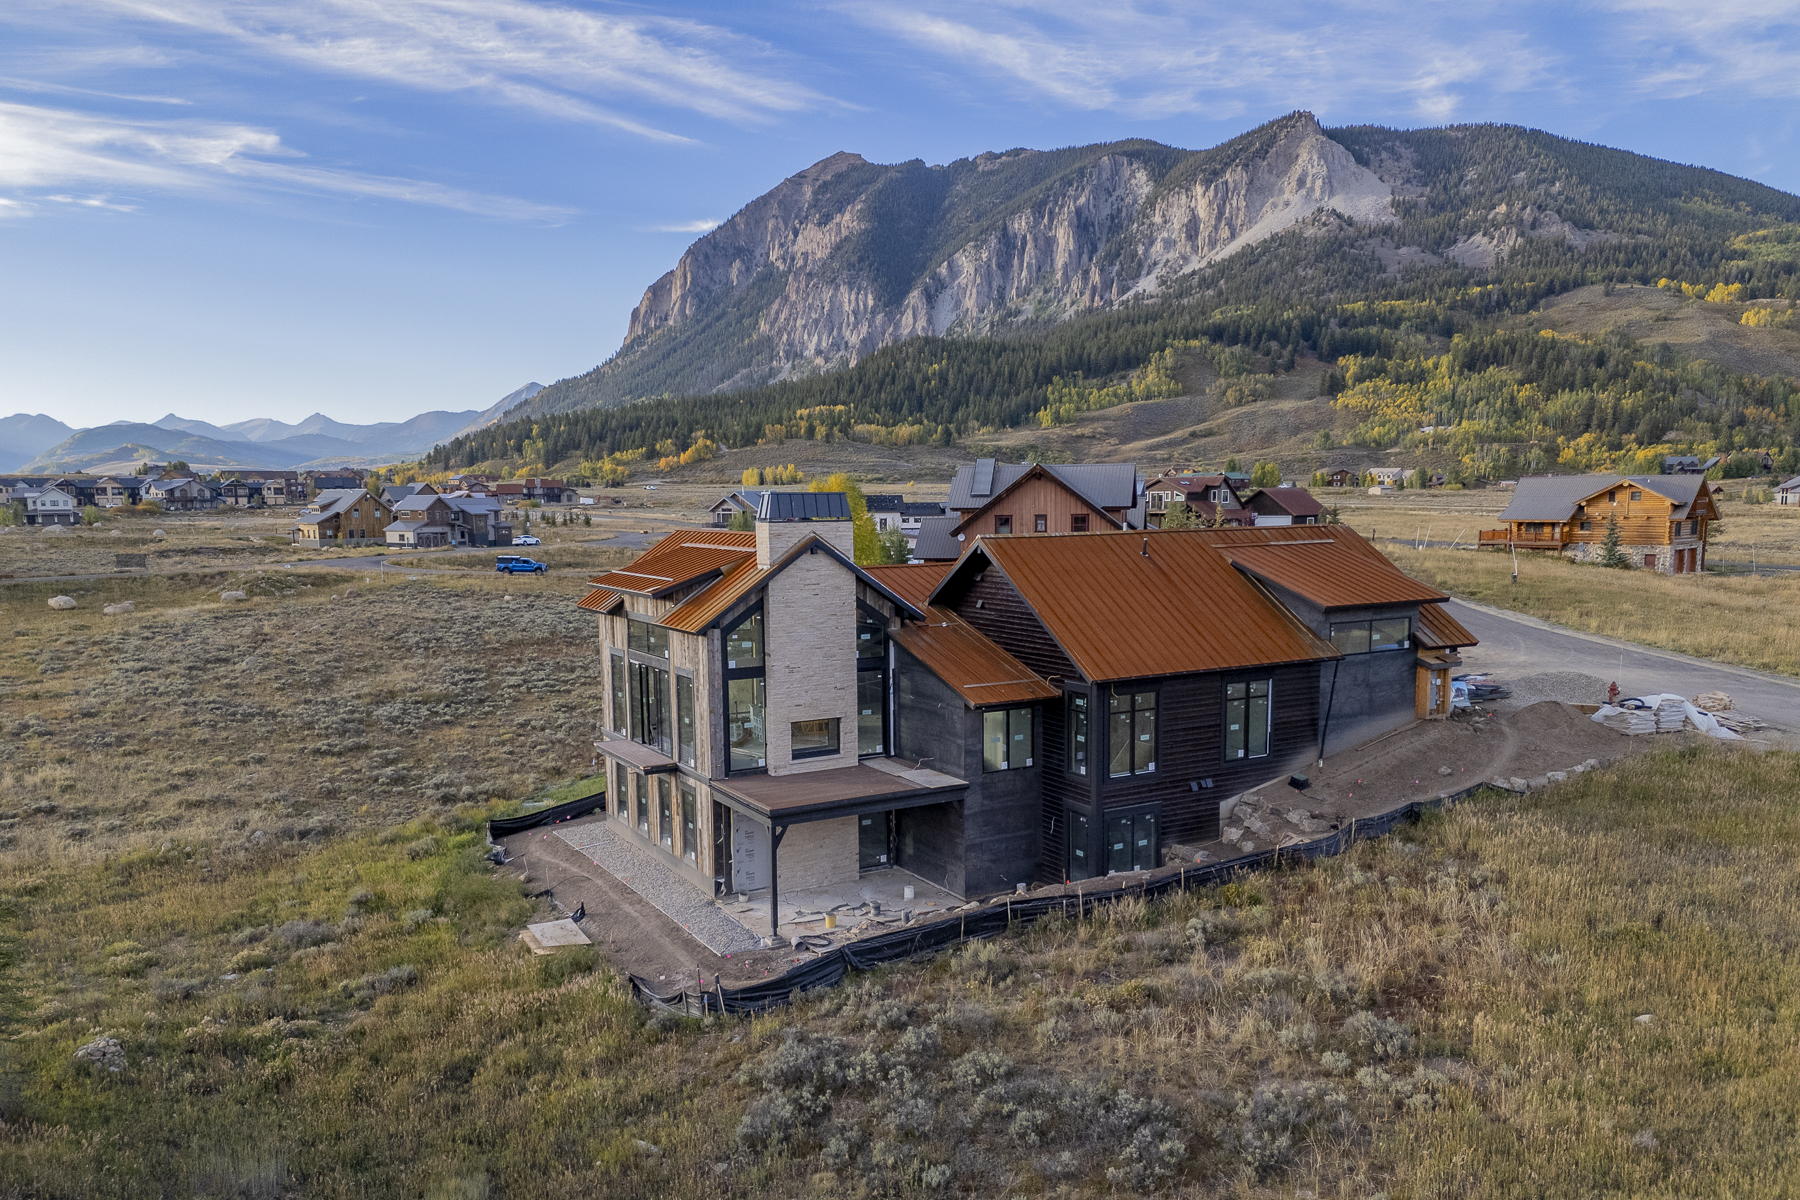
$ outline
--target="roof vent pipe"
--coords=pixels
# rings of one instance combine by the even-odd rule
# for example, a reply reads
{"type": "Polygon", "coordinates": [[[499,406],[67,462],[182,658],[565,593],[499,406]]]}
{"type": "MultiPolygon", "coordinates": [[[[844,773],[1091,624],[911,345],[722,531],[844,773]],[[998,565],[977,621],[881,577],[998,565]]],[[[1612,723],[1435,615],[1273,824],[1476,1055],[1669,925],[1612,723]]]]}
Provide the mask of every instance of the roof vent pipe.
{"type": "Polygon", "coordinates": [[[1148,539],[1146,534],[1143,539],[1143,544],[1141,553],[1143,557],[1149,557],[1148,550],[1148,539]]]}

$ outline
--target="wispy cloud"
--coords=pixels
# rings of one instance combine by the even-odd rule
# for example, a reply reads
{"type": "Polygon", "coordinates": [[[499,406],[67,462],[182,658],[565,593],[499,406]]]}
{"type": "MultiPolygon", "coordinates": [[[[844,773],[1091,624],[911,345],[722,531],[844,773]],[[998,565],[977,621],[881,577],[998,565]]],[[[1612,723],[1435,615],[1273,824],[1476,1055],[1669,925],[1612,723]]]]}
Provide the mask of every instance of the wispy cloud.
{"type": "Polygon", "coordinates": [[[177,97],[129,94],[91,89],[49,82],[0,76],[0,89],[31,93],[95,97],[133,102],[177,106],[191,106],[192,101],[177,97]]]}
{"type": "Polygon", "coordinates": [[[101,210],[129,213],[138,211],[139,206],[114,203],[108,196],[92,196],[80,197],[68,195],[46,195],[44,199],[58,203],[101,210]]]}
{"type": "Polygon", "coordinates": [[[1156,118],[1187,114],[1216,118],[1273,105],[1307,105],[1321,110],[1354,101],[1366,110],[1380,96],[1426,119],[1441,120],[1456,116],[1469,89],[1517,91],[1546,83],[1561,55],[1508,28],[1499,10],[1476,5],[1472,10],[1396,3],[1277,3],[1233,8],[1130,3],[1099,5],[1074,0],[1026,0],[983,7],[936,0],[897,4],[884,0],[841,0],[839,10],[936,58],[1070,108],[1156,118]]]}
{"type": "Polygon", "coordinates": [[[691,140],[619,108],[637,102],[747,123],[818,105],[824,97],[784,76],[777,53],[765,44],[701,22],[647,15],[611,15],[524,0],[212,0],[69,0],[73,4],[132,17],[147,27],[179,27],[229,40],[259,55],[322,71],[434,93],[466,92],[561,119],[598,124],[659,141],[691,140]]]}
{"type": "MultiPolygon", "coordinates": [[[[0,188],[23,192],[75,186],[190,193],[249,187],[400,201],[513,220],[557,220],[570,215],[569,211],[502,196],[486,195],[425,181],[357,173],[306,164],[271,131],[247,125],[196,121],[142,121],[0,102],[0,188]]],[[[98,196],[99,205],[64,194],[42,197],[59,203],[118,208],[98,196]]],[[[28,211],[27,201],[14,196],[6,204],[28,211]]]]}
{"type": "Polygon", "coordinates": [[[703,218],[688,221],[642,227],[642,232],[685,233],[705,233],[715,228],[722,223],[719,219],[703,218]]]}
{"type": "Polygon", "coordinates": [[[1625,49],[1637,89],[1677,99],[1726,91],[1780,100],[1800,97],[1800,9],[1790,0],[1714,0],[1705,4],[1674,0],[1612,0],[1604,6],[1618,19],[1618,38],[1625,49]]]}

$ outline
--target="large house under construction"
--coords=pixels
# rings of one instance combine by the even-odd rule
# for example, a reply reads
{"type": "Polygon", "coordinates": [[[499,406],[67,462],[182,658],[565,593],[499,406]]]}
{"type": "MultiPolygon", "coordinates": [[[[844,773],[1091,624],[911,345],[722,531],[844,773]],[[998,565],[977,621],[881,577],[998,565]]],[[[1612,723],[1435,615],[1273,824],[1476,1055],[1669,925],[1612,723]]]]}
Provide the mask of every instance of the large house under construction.
{"type": "Polygon", "coordinates": [[[901,869],[965,897],[1162,865],[1169,847],[1217,838],[1220,800],[1315,761],[1325,751],[1449,709],[1448,675],[1473,639],[1444,609],[1445,595],[1405,576],[1348,527],[1325,526],[969,536],[955,562],[864,569],[853,562],[851,511],[843,494],[764,492],[752,533],[707,529],[670,535],[628,566],[598,577],[580,606],[597,614],[604,669],[602,710],[609,818],[702,891],[762,894],[855,881],[862,873],[901,869]]]}

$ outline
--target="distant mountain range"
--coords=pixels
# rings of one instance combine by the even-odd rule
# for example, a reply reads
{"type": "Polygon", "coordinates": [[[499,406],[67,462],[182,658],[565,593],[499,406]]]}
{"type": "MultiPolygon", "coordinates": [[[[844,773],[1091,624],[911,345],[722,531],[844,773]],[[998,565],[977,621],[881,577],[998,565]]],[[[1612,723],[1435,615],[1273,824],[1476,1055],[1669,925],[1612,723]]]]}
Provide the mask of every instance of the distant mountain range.
{"type": "Polygon", "coordinates": [[[152,423],[122,422],[80,430],[48,416],[21,414],[0,418],[0,471],[32,473],[129,470],[144,461],[184,460],[196,469],[245,468],[312,468],[334,466],[370,466],[419,457],[439,443],[485,427],[543,389],[534,382],[513,391],[485,410],[429,411],[404,421],[359,425],[340,422],[316,413],[295,425],[264,417],[219,426],[170,414],[152,423]]]}

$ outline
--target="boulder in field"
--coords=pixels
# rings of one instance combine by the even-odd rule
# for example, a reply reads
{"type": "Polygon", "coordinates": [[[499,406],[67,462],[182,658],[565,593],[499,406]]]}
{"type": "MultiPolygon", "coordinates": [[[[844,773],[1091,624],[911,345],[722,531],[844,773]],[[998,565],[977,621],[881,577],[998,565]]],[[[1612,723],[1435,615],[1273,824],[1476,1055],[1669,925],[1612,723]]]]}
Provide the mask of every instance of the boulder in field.
{"type": "Polygon", "coordinates": [[[236,601],[246,601],[248,598],[247,593],[243,591],[225,591],[221,593],[221,600],[229,602],[236,601]]]}
{"type": "Polygon", "coordinates": [[[104,615],[112,616],[129,614],[135,612],[135,602],[130,600],[102,607],[104,615]]]}
{"type": "Polygon", "coordinates": [[[71,597],[63,595],[50,598],[48,604],[53,609],[66,610],[77,608],[77,602],[71,597]]]}

